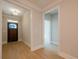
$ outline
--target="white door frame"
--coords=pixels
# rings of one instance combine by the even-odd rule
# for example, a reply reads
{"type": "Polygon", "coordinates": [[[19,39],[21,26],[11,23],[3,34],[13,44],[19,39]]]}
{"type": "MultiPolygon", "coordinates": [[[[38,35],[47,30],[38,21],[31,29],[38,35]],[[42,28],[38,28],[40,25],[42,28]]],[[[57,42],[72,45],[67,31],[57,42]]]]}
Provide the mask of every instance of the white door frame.
{"type": "Polygon", "coordinates": [[[56,9],[58,9],[58,36],[59,40],[58,38],[59,42],[58,47],[58,53],[60,49],[60,6],[55,6],[57,7],[54,7],[44,12],[43,13],[43,28],[42,26],[43,30],[43,34],[42,32],[43,36],[43,47],[44,45],[44,26],[45,14],[46,14],[55,10],[56,9]]]}

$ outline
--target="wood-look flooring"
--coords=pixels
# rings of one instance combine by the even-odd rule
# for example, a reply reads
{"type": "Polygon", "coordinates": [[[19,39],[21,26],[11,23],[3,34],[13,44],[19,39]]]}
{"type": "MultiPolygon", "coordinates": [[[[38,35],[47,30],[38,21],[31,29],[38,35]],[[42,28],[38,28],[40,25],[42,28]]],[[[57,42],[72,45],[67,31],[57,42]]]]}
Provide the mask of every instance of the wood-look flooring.
{"type": "Polygon", "coordinates": [[[3,45],[2,52],[2,59],[65,59],[61,57],[52,52],[47,49],[43,48],[33,52],[29,50],[31,49],[22,42],[13,42],[15,43],[10,43],[3,45]]]}

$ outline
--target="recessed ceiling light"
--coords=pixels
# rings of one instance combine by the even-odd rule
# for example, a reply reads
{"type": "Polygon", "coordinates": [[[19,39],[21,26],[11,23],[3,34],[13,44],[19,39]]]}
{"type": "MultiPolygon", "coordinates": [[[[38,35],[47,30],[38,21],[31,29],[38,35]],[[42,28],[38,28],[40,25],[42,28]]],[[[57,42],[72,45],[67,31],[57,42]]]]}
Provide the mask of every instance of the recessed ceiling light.
{"type": "Polygon", "coordinates": [[[10,22],[18,23],[18,21],[10,20],[7,21],[10,22]]]}
{"type": "Polygon", "coordinates": [[[10,11],[11,11],[13,15],[17,15],[22,12],[17,9],[11,8],[10,11]]]}
{"type": "Polygon", "coordinates": [[[13,15],[18,15],[18,13],[17,12],[13,12],[13,15]]]}

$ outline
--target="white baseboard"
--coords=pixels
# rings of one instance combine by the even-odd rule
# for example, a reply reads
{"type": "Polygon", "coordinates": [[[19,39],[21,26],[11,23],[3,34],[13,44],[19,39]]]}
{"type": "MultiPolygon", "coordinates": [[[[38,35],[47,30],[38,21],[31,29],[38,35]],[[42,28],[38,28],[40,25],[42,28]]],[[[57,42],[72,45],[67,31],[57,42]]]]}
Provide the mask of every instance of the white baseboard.
{"type": "Polygon", "coordinates": [[[30,48],[31,48],[30,44],[24,41],[21,41],[25,43],[23,44],[25,44],[30,48]]]}
{"type": "Polygon", "coordinates": [[[78,59],[78,58],[70,55],[64,52],[59,51],[61,52],[57,53],[62,57],[66,59],[78,59]]]}
{"type": "Polygon", "coordinates": [[[35,51],[39,49],[43,48],[43,45],[38,45],[35,47],[31,48],[31,51],[35,51]]]}
{"type": "Polygon", "coordinates": [[[5,41],[1,43],[3,44],[1,45],[6,44],[7,44],[7,41],[5,41]]]}
{"type": "MultiPolygon", "coordinates": [[[[1,45],[6,44],[9,42],[5,41],[1,43],[3,44],[1,45]]],[[[21,41],[23,40],[18,40],[18,42],[21,41]]]]}
{"type": "Polygon", "coordinates": [[[58,43],[53,41],[51,41],[51,43],[57,45],[58,47],[58,43]]]}
{"type": "Polygon", "coordinates": [[[18,41],[22,41],[22,39],[18,39],[18,41]]]}

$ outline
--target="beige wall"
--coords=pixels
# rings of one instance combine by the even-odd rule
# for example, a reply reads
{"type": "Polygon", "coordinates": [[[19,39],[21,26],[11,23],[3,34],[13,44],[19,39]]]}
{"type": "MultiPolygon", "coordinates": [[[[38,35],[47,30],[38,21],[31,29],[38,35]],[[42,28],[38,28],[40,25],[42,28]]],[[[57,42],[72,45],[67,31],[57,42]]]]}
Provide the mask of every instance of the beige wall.
{"type": "Polygon", "coordinates": [[[2,13],[0,8],[0,59],[2,59],[2,13]]]}
{"type": "Polygon", "coordinates": [[[77,46],[78,43],[76,42],[78,41],[77,34],[77,0],[63,0],[63,1],[56,4],[54,4],[49,6],[44,10],[48,10],[54,7],[59,6],[60,6],[60,48],[61,52],[65,52],[67,54],[72,56],[77,57],[78,50],[76,49],[78,49],[77,46]]]}
{"type": "Polygon", "coordinates": [[[18,22],[18,41],[22,41],[23,40],[23,36],[22,27],[22,17],[18,22]]]}
{"type": "Polygon", "coordinates": [[[31,25],[30,21],[31,23],[30,15],[29,11],[25,13],[22,20],[22,25],[23,37],[23,42],[30,47],[31,43],[31,25]]]}
{"type": "Polygon", "coordinates": [[[3,20],[2,21],[2,41],[3,45],[5,43],[7,43],[7,17],[2,15],[3,20]]]}
{"type": "Polygon", "coordinates": [[[59,46],[61,46],[61,50],[62,50],[67,53],[73,56],[77,57],[77,51],[78,53],[77,48],[78,50],[77,45],[77,39],[78,41],[77,34],[77,0],[66,0],[64,1],[63,1],[60,8],[61,8],[60,11],[60,17],[61,27],[60,32],[61,38],[60,36],[61,42],[60,40],[61,45],[59,46]]]}

